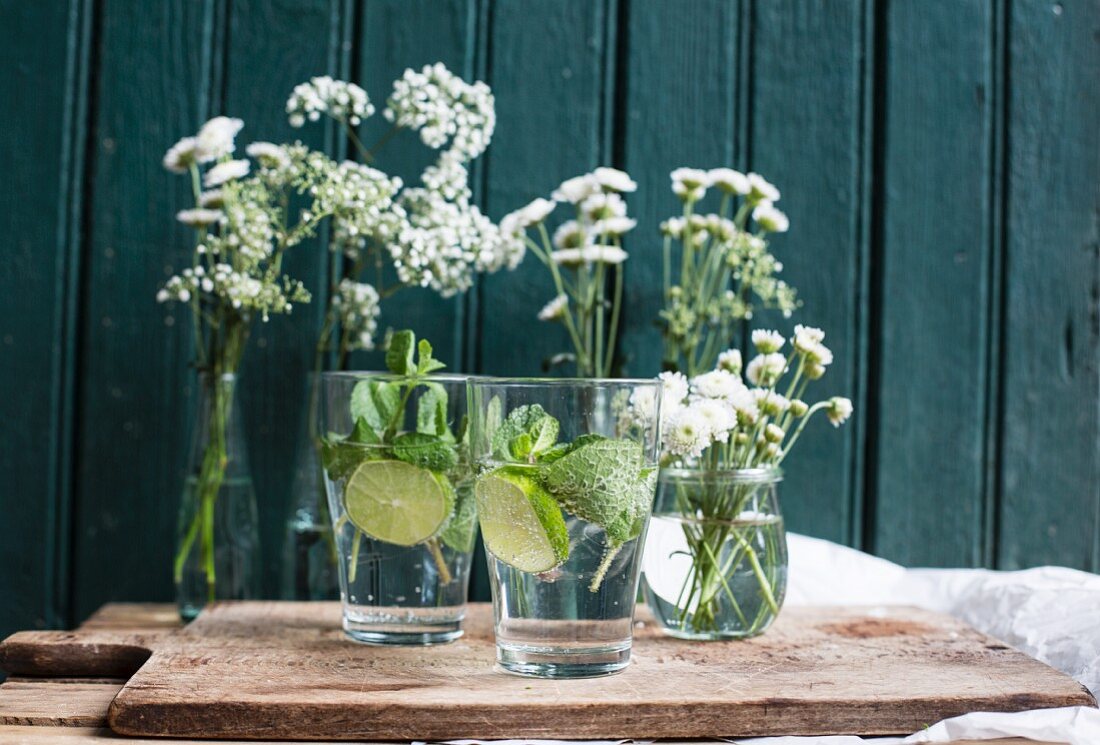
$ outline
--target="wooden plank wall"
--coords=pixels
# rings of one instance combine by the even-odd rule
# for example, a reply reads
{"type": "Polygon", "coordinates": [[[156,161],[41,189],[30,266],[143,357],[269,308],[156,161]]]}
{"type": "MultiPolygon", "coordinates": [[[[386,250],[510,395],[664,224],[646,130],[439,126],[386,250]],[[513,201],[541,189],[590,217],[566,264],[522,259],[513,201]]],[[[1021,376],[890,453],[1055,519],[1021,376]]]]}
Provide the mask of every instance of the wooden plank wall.
{"type": "MultiPolygon", "coordinates": [[[[494,218],[550,190],[562,179],[604,163],[629,169],[642,187],[629,203],[641,226],[630,236],[626,311],[619,356],[624,374],[653,375],[659,361],[652,319],[660,301],[657,222],[676,210],[667,172],[680,165],[758,169],[779,185],[794,228],[774,243],[805,303],[804,318],[825,328],[838,359],[821,392],[851,394],[858,408],[851,425],[837,432],[819,421],[791,465],[782,493],[791,526],[912,565],[1018,567],[1054,563],[1100,571],[1100,86],[1099,0],[304,0],[60,0],[49,3],[0,2],[1,95],[8,114],[0,131],[0,171],[9,175],[0,211],[8,242],[0,266],[0,480],[0,630],[71,624],[107,600],[170,599],[169,565],[192,393],[186,318],[153,303],[154,288],[187,254],[187,235],[171,221],[186,186],[159,166],[163,149],[215,112],[243,117],[246,139],[304,138],[339,155],[344,145],[328,130],[294,132],[286,125],[281,104],[294,83],[323,72],[358,80],[380,104],[401,69],[437,61],[493,85],[500,117],[494,144],[472,173],[476,198],[494,218]]],[[[487,278],[464,298],[445,300],[414,290],[387,303],[385,320],[430,336],[457,370],[536,375],[543,358],[563,347],[557,328],[534,328],[534,314],[553,293],[533,259],[514,272],[487,278]]],[[[262,514],[267,589],[277,588],[291,458],[302,420],[304,383],[321,304],[261,328],[248,355],[243,399],[262,514]]],[[[316,244],[292,256],[290,268],[323,302],[328,254],[316,244]]],[[[384,152],[381,167],[414,178],[429,156],[411,135],[384,152]]],[[[367,140],[386,129],[380,117],[363,126],[367,140]]],[[[377,355],[363,354],[354,363],[377,366],[377,355]]]]}

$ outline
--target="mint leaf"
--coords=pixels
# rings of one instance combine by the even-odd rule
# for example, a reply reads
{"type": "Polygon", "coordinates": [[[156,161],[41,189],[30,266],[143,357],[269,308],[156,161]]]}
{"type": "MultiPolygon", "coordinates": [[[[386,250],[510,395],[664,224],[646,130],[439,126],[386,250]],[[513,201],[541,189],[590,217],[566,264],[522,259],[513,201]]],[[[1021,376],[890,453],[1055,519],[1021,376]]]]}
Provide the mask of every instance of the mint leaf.
{"type": "Polygon", "coordinates": [[[632,489],[632,500],[624,510],[606,527],[606,531],[611,541],[617,544],[625,543],[640,536],[651,507],[653,497],[655,492],[657,479],[657,468],[652,468],[642,469],[632,489]]]}
{"type": "Polygon", "coordinates": [[[457,456],[453,445],[436,436],[417,432],[412,432],[399,435],[393,441],[393,455],[399,460],[434,471],[442,473],[452,470],[457,464],[457,456]]]}
{"type": "Polygon", "coordinates": [[[400,385],[396,383],[364,380],[357,383],[352,392],[350,406],[351,417],[355,420],[364,419],[368,425],[377,432],[384,432],[396,415],[401,404],[401,394],[400,385]]]}
{"type": "Polygon", "coordinates": [[[357,418],[353,431],[347,438],[347,442],[375,445],[383,443],[381,439],[365,418],[357,418]]]}
{"type": "Polygon", "coordinates": [[[426,390],[420,395],[417,404],[417,432],[434,435],[450,441],[454,440],[447,423],[447,413],[448,397],[445,389],[439,383],[425,383],[426,390]]]}
{"type": "Polygon", "coordinates": [[[432,354],[432,346],[426,339],[422,339],[419,343],[418,348],[418,360],[416,369],[418,374],[425,375],[435,371],[447,367],[443,362],[433,359],[432,354]]]}
{"type": "Polygon", "coordinates": [[[391,339],[385,357],[386,366],[394,374],[404,376],[416,374],[416,367],[414,363],[415,335],[412,330],[403,330],[394,333],[391,339]]]}
{"type": "Polygon", "coordinates": [[[456,551],[466,553],[473,551],[475,546],[478,524],[477,520],[476,503],[471,482],[458,486],[454,510],[451,518],[439,536],[444,544],[456,551]]]}
{"type": "Polygon", "coordinates": [[[492,450],[499,457],[506,459],[525,459],[529,456],[535,456],[553,446],[559,433],[559,423],[538,404],[519,406],[510,412],[507,418],[495,432],[492,439],[492,450]]]}
{"type": "Polygon", "coordinates": [[[575,442],[573,450],[540,470],[543,484],[565,509],[580,518],[601,526],[606,530],[635,502],[635,487],[642,464],[642,449],[639,443],[621,439],[588,438],[578,447],[575,442]]]}
{"type": "Polygon", "coordinates": [[[567,454],[573,450],[573,445],[566,443],[559,443],[542,452],[538,457],[537,460],[540,465],[545,465],[554,462],[567,454]]]}
{"type": "Polygon", "coordinates": [[[327,437],[321,439],[321,464],[327,476],[330,480],[336,481],[347,478],[364,461],[385,457],[384,449],[378,448],[365,448],[340,435],[331,432],[327,437]]]}

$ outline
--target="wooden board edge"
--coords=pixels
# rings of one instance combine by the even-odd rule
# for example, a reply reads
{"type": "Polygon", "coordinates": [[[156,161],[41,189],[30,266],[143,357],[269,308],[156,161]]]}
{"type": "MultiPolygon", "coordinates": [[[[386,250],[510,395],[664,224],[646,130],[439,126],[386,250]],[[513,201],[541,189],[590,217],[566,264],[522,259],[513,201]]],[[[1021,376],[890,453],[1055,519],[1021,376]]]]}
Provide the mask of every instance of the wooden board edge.
{"type": "Polygon", "coordinates": [[[155,635],[130,635],[32,631],[28,632],[17,632],[0,643],[0,669],[11,675],[62,677],[96,677],[129,678],[141,668],[152,654],[147,642],[155,635]]]}

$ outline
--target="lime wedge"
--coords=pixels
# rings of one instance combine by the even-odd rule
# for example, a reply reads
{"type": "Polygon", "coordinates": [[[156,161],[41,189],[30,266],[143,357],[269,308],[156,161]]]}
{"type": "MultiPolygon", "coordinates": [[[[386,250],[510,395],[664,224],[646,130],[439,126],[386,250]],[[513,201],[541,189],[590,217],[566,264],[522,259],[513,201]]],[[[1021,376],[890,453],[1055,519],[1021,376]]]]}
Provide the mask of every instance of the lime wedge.
{"type": "Polygon", "coordinates": [[[520,469],[503,467],[481,476],[475,487],[479,519],[486,548],[499,560],[523,572],[538,573],[549,571],[565,561],[569,552],[569,540],[565,521],[558,503],[539,484],[520,469]]]}
{"type": "Polygon", "coordinates": [[[396,460],[365,461],[352,473],[345,487],[344,501],[348,517],[354,525],[369,536],[388,543],[409,546],[424,542],[435,535],[451,515],[455,498],[454,491],[444,477],[438,476],[427,469],[396,460]]]}

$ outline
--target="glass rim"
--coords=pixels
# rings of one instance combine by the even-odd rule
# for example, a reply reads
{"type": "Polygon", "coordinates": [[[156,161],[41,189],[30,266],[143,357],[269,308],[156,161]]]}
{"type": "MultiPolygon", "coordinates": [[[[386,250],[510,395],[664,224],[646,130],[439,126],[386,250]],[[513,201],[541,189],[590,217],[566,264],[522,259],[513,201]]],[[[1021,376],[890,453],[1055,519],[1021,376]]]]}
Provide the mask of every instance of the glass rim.
{"type": "Polygon", "coordinates": [[[513,387],[563,387],[589,385],[612,385],[617,384],[635,386],[646,385],[659,386],[663,383],[657,378],[603,378],[581,377],[537,377],[527,376],[505,377],[485,375],[471,375],[468,380],[475,385],[505,385],[513,387]]]}
{"type": "MultiPolygon", "coordinates": [[[[414,379],[410,376],[396,374],[391,372],[373,371],[324,371],[319,374],[322,381],[367,380],[377,380],[387,382],[409,382],[414,379]]],[[[415,378],[421,382],[464,383],[476,376],[456,373],[429,374],[415,378]]]]}
{"type": "Polygon", "coordinates": [[[660,467],[659,476],[688,477],[704,477],[723,478],[739,483],[763,483],[778,482],[783,480],[783,470],[778,466],[769,466],[733,469],[712,469],[696,467],[660,467]]]}

